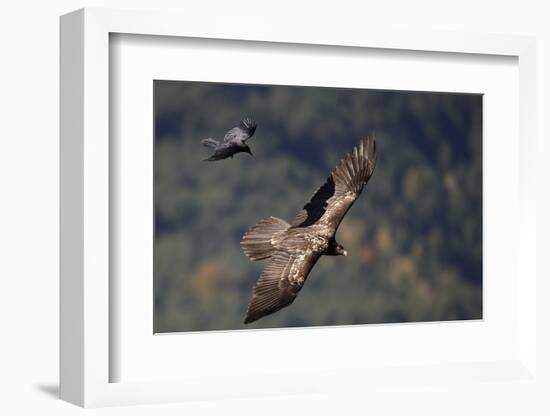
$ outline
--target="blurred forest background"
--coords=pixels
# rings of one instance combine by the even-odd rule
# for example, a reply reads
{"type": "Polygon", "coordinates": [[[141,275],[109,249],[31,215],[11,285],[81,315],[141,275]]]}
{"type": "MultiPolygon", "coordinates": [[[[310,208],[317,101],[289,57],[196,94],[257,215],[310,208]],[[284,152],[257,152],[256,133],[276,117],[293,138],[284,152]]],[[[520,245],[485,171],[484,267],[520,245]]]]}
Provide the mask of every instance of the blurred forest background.
{"type": "Polygon", "coordinates": [[[278,327],[476,319],[482,318],[482,95],[300,87],[155,81],[155,291],[154,332],[168,332],[278,327]],[[364,136],[374,134],[377,141],[378,159],[375,174],[338,229],[337,239],[349,252],[348,257],[321,257],[293,305],[247,326],[242,323],[253,287],[267,261],[251,262],[238,245],[245,230],[271,214],[290,222],[339,161],[364,136]],[[203,162],[211,150],[201,146],[200,140],[209,137],[220,138],[246,115],[255,119],[259,127],[249,143],[255,157],[242,153],[220,162],[203,162]]]}

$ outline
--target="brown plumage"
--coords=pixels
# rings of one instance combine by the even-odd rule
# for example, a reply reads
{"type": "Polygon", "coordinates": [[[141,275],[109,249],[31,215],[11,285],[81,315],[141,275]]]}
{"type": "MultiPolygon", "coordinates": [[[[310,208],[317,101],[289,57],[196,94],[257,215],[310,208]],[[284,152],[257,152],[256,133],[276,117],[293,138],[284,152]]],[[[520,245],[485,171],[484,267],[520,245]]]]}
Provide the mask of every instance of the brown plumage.
{"type": "Polygon", "coordinates": [[[345,215],[358,197],[374,171],[376,160],[376,147],[374,138],[365,138],[356,145],[351,153],[341,160],[329,176],[325,184],[316,191],[309,202],[298,212],[291,225],[275,216],[262,220],[254,226],[242,237],[241,246],[245,254],[252,260],[270,259],[253,289],[252,297],[244,323],[249,323],[275,312],[291,304],[303,286],[311,270],[322,255],[348,255],[345,249],[334,240],[337,229],[345,215]]]}

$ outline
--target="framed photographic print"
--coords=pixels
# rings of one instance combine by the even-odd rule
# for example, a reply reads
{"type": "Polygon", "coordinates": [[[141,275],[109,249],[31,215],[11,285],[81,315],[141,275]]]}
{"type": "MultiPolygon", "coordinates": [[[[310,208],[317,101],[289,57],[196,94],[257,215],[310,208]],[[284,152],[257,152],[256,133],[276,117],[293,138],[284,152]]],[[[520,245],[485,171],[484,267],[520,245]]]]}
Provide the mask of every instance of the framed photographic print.
{"type": "Polygon", "coordinates": [[[534,39],[509,36],[381,32],[371,29],[355,33],[327,33],[316,27],[305,36],[298,28],[281,31],[271,25],[252,27],[246,35],[233,33],[228,25],[206,30],[189,18],[169,14],[86,9],[61,17],[61,397],[73,403],[90,406],[355,389],[368,385],[439,381],[526,380],[535,372],[534,273],[531,256],[535,242],[528,174],[534,158],[529,144],[535,139],[530,118],[534,107],[534,39]]]}
{"type": "Polygon", "coordinates": [[[340,88],[261,85],[155,80],[153,84],[155,136],[154,181],[155,206],[154,295],[154,333],[257,328],[274,328],[379,323],[482,319],[482,94],[387,91],[340,88]],[[217,128],[225,138],[214,140],[217,128]],[[341,255],[348,258],[342,259],[320,257],[341,255]],[[370,138],[363,132],[380,132],[370,138]],[[378,154],[381,160],[374,178],[378,154]],[[350,159],[339,162],[349,152],[350,159]]]}

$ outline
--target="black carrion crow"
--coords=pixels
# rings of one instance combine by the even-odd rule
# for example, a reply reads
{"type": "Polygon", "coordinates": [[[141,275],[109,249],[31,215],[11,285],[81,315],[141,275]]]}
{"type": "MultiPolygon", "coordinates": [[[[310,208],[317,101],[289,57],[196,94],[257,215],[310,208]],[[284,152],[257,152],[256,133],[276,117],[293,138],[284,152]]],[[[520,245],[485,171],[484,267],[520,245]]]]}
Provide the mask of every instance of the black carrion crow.
{"type": "Polygon", "coordinates": [[[205,147],[214,148],[214,153],[204,161],[215,161],[231,157],[235,154],[241,152],[245,152],[251,155],[253,154],[246,142],[250,137],[252,137],[257,127],[256,122],[252,119],[248,118],[244,118],[237,127],[235,127],[228,131],[221,142],[212,138],[203,139],[201,142],[205,147]]]}
{"type": "Polygon", "coordinates": [[[361,192],[373,173],[376,162],[376,147],[374,138],[365,138],[356,145],[351,153],[341,160],[325,182],[296,216],[291,225],[275,216],[262,220],[254,226],[242,237],[241,246],[245,254],[252,260],[270,259],[254,288],[244,323],[250,323],[262,317],[273,313],[291,304],[303,286],[311,270],[322,255],[347,255],[347,251],[336,241],[335,234],[340,223],[361,192]]]}

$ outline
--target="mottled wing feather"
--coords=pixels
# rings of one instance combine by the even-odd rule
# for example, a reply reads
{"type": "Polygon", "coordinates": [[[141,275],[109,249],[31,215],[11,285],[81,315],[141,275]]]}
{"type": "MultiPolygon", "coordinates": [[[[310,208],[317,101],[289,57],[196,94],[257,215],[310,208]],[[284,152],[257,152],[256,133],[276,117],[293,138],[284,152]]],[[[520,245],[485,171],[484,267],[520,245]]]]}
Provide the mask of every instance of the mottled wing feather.
{"type": "Polygon", "coordinates": [[[253,290],[252,298],[249,305],[244,323],[250,323],[275,312],[291,304],[302,287],[311,269],[319,257],[319,253],[311,253],[304,255],[300,255],[296,253],[291,254],[285,251],[278,251],[271,258],[262,273],[253,290]]]}
{"type": "Polygon", "coordinates": [[[322,187],[315,193],[311,199],[296,216],[292,223],[292,227],[305,227],[321,221],[336,229],[347,212],[354,202],[373,173],[376,163],[376,147],[374,138],[365,138],[356,145],[351,153],[347,155],[339,162],[322,187]]]}

